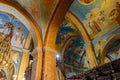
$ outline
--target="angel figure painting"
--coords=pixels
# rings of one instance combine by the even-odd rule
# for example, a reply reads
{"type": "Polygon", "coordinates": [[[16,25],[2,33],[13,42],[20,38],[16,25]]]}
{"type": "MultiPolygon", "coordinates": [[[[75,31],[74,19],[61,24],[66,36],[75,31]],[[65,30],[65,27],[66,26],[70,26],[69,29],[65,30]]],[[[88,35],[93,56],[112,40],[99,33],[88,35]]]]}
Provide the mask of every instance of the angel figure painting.
{"type": "MultiPolygon", "coordinates": [[[[91,39],[95,39],[99,37],[100,35],[104,34],[110,30],[114,28],[118,25],[120,25],[120,0],[78,0],[79,4],[80,2],[79,7],[80,8],[75,11],[74,8],[71,8],[71,10],[76,12],[76,14],[79,18],[80,20],[83,24],[85,28],[90,36],[91,39]],[[85,5],[85,4],[89,4],[90,5],[85,5]],[[77,13],[78,11],[79,13],[79,14],[77,13]]],[[[76,3],[77,5],[77,0],[76,3]]]]}

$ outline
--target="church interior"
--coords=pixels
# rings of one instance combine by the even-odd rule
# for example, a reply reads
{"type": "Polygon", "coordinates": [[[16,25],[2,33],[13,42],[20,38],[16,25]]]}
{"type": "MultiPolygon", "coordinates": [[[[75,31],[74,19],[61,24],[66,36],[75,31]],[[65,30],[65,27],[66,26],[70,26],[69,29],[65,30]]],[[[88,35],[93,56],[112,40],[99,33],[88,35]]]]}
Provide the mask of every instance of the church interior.
{"type": "Polygon", "coordinates": [[[0,80],[120,80],[120,41],[120,0],[0,0],[0,80]]]}

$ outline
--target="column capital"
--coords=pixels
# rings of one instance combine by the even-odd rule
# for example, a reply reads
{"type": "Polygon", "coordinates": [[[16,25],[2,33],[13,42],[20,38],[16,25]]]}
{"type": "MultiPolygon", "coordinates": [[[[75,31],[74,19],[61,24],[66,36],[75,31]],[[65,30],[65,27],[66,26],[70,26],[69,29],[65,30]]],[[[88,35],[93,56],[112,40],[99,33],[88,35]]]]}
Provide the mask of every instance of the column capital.
{"type": "Polygon", "coordinates": [[[44,47],[44,50],[52,53],[55,54],[57,53],[57,51],[49,47],[44,47]]]}
{"type": "Polygon", "coordinates": [[[34,57],[36,57],[38,54],[38,52],[42,52],[44,50],[42,48],[38,47],[37,47],[32,51],[31,55],[34,57]]]}
{"type": "Polygon", "coordinates": [[[44,66],[43,75],[43,79],[41,80],[56,80],[56,56],[55,58],[57,51],[48,47],[44,47],[44,66]]]}
{"type": "Polygon", "coordinates": [[[42,73],[43,63],[43,48],[37,47],[36,47],[31,54],[33,57],[33,62],[32,69],[32,73],[31,80],[41,80],[42,73]]]}
{"type": "Polygon", "coordinates": [[[89,46],[92,42],[93,41],[88,41],[86,42],[85,43],[85,48],[88,44],[89,46]]]}

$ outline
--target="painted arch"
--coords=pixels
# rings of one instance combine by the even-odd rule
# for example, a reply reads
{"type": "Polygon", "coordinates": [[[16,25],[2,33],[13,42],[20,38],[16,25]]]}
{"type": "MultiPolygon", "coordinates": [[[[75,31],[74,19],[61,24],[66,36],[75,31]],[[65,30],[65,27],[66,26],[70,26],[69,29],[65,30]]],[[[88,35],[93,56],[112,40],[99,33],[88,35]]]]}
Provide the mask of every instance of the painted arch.
{"type": "Polygon", "coordinates": [[[105,62],[105,61],[106,56],[108,60],[109,57],[109,61],[112,61],[117,59],[120,58],[119,55],[119,47],[120,49],[119,45],[120,41],[119,43],[120,35],[120,34],[116,34],[116,35],[108,39],[110,40],[106,43],[104,44],[106,44],[103,48],[100,58],[101,65],[102,64],[106,63],[105,62]]]}
{"type": "Polygon", "coordinates": [[[120,19],[119,21],[120,17],[119,13],[120,7],[120,1],[118,0],[74,0],[74,1],[70,8],[70,11],[75,14],[80,21],[81,21],[84,26],[84,27],[88,33],[88,35],[89,35],[91,39],[95,39],[99,37],[99,36],[112,29],[117,25],[120,24],[120,19]],[[109,25],[109,29],[108,27],[109,25]]]}
{"type": "Polygon", "coordinates": [[[88,66],[86,58],[85,42],[86,42],[90,40],[89,37],[86,32],[84,28],[83,27],[82,23],[75,17],[75,15],[70,12],[67,12],[67,13],[63,21],[63,22],[60,27],[56,38],[56,49],[57,51],[61,56],[63,63],[62,65],[64,66],[64,75],[66,75],[66,77],[69,77],[74,74],[81,72],[87,71],[89,67],[88,66]],[[82,30],[82,34],[81,32],[82,30]]]}
{"type": "Polygon", "coordinates": [[[41,47],[42,45],[42,41],[41,34],[38,28],[38,27],[34,21],[28,13],[19,5],[14,4],[12,1],[7,1],[3,0],[1,1],[0,2],[0,39],[1,37],[0,42],[0,68],[4,70],[6,69],[4,68],[8,68],[7,72],[6,70],[5,72],[7,76],[7,78],[11,78],[10,75],[11,74],[17,75],[18,73],[19,68],[20,64],[21,57],[23,52],[23,50],[28,50],[29,53],[31,50],[31,48],[37,47],[41,47]],[[27,40],[29,37],[29,40],[33,40],[31,39],[34,38],[33,41],[32,46],[29,46],[31,45],[31,41],[29,44],[27,40]],[[12,72],[14,73],[9,73],[12,72]],[[28,45],[26,45],[27,43],[28,45]]]}

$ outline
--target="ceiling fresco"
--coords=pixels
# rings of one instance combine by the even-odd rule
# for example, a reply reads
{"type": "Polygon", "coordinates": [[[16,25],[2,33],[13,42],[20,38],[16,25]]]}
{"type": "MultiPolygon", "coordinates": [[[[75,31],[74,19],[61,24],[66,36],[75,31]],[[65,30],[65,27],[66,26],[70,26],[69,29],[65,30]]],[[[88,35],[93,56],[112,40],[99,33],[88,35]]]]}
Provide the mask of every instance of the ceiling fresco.
{"type": "Polygon", "coordinates": [[[37,22],[38,20],[38,3],[37,5],[38,1],[39,0],[13,0],[16,1],[24,7],[32,16],[33,17],[34,17],[37,22]]]}
{"type": "Polygon", "coordinates": [[[54,8],[59,0],[48,0],[50,1],[46,0],[42,0],[40,1],[41,5],[40,6],[42,7],[42,11],[45,13],[45,17],[49,17],[52,12],[53,9],[54,11],[54,8]]]}
{"type": "Polygon", "coordinates": [[[107,54],[107,55],[112,61],[120,58],[120,39],[117,40],[112,43],[111,44],[108,48],[107,52],[106,50],[107,54]]]}
{"type": "Polygon", "coordinates": [[[59,1],[60,0],[40,0],[40,5],[39,6],[40,12],[39,10],[40,14],[39,15],[40,21],[39,22],[41,27],[42,25],[41,29],[42,27],[42,31],[44,34],[46,27],[44,26],[47,26],[50,19],[52,15],[52,14],[56,7],[59,1]]]}
{"type": "MultiPolygon", "coordinates": [[[[101,53],[104,48],[111,39],[113,37],[116,35],[120,34],[120,26],[119,25],[115,26],[112,30],[110,30],[104,34],[97,38],[92,41],[94,48],[97,60],[98,60],[98,64],[99,63],[100,55],[103,53],[101,53]]],[[[106,52],[107,54],[105,60],[105,62],[109,62],[113,60],[118,59],[119,55],[115,55],[117,54],[119,54],[119,38],[117,41],[111,42],[111,43],[110,47],[109,45],[106,52]],[[117,56],[116,58],[114,57],[117,56]],[[115,51],[115,54],[114,53],[115,51]]]]}
{"type": "Polygon", "coordinates": [[[68,44],[64,52],[64,63],[70,65],[72,65],[78,68],[80,70],[77,72],[81,71],[85,71],[88,67],[85,60],[85,55],[84,42],[82,39],[83,38],[78,37],[74,37],[76,38],[71,39],[68,44]]]}
{"type": "Polygon", "coordinates": [[[98,54],[95,56],[99,56],[97,55],[99,54],[102,49],[103,51],[103,46],[107,45],[104,43],[107,43],[111,37],[115,35],[115,34],[119,34],[120,27],[119,29],[120,26],[116,25],[118,26],[116,26],[111,30],[110,30],[104,34],[93,40],[92,42],[95,49],[95,53],[98,54]]]}
{"type": "Polygon", "coordinates": [[[7,66],[8,70],[9,68],[12,73],[13,69],[12,72],[11,69],[12,69],[11,66],[12,65],[14,66],[14,74],[18,74],[19,67],[20,61],[22,54],[22,50],[24,47],[29,31],[28,30],[23,23],[22,23],[13,15],[5,12],[1,12],[0,10],[0,69],[5,69],[7,66]]]}
{"type": "Polygon", "coordinates": [[[118,39],[116,40],[112,42],[111,41],[110,47],[109,45],[106,52],[105,61],[104,59],[105,62],[103,63],[106,63],[116,60],[120,58],[120,39],[118,39]]]}
{"type": "Polygon", "coordinates": [[[91,39],[94,39],[98,37],[108,31],[112,29],[114,28],[112,27],[114,27],[120,23],[119,20],[120,22],[120,1],[118,0],[75,0],[71,6],[70,9],[70,11],[74,13],[79,19],[83,24],[89,35],[90,35],[91,39]],[[84,3],[86,4],[83,4],[84,3]]]}
{"type": "Polygon", "coordinates": [[[58,32],[56,39],[56,48],[58,52],[61,52],[61,50],[63,46],[67,40],[70,36],[77,35],[78,34],[77,30],[72,23],[69,22],[65,19],[61,25],[58,32]]]}
{"type": "MultiPolygon", "coordinates": [[[[117,34],[120,34],[120,25],[119,27],[120,21],[120,1],[118,0],[74,0],[69,10],[81,21],[85,28],[92,41],[93,47],[95,52],[95,56],[97,60],[98,64],[100,64],[100,55],[102,54],[101,52],[104,48],[110,39],[117,34]],[[111,4],[112,3],[114,4],[111,4]]],[[[80,34],[78,30],[76,29],[75,24],[74,24],[68,20],[68,22],[66,21],[67,19],[65,16],[65,20],[61,25],[58,32],[56,40],[56,48],[58,52],[63,54],[62,50],[64,50],[64,62],[63,64],[65,68],[65,73],[68,77],[74,73],[80,72],[88,70],[89,66],[87,65],[86,52],[84,47],[85,45],[84,41],[80,34]],[[69,40],[71,37],[77,35],[77,37],[73,39],[69,40]],[[67,44],[67,45],[65,48],[64,46],[67,44]],[[63,49],[64,47],[65,49],[65,50],[63,49]],[[69,44],[68,42],[69,41],[69,44]]],[[[107,55],[105,57],[105,63],[120,58],[120,47],[119,43],[120,41],[119,39],[113,42],[112,42],[110,46],[108,46],[108,51],[106,51],[107,55]]]]}
{"type": "Polygon", "coordinates": [[[40,30],[41,28],[43,35],[45,31],[45,30],[49,20],[50,20],[51,15],[53,12],[59,0],[13,0],[16,1],[24,7],[32,16],[35,20],[36,22],[37,20],[37,22],[40,27],[40,30]]]}
{"type": "Polygon", "coordinates": [[[24,47],[25,41],[27,37],[28,33],[28,31],[26,27],[23,25],[25,24],[23,24],[12,15],[4,12],[0,12],[0,31],[1,35],[4,34],[3,38],[7,36],[10,37],[10,41],[13,47],[19,48],[20,49],[24,47]]]}
{"type": "Polygon", "coordinates": [[[78,32],[74,25],[67,20],[65,19],[61,25],[58,32],[56,39],[56,46],[57,52],[64,56],[63,58],[64,64],[63,62],[64,68],[64,72],[67,78],[68,77],[69,77],[73,75],[73,73],[76,74],[80,72],[83,72],[87,70],[88,69],[88,65],[86,63],[85,55],[84,42],[82,38],[81,38],[79,34],[78,36],[78,32]],[[73,66],[75,68],[72,68],[73,66]],[[63,51],[64,49],[64,53],[63,51]],[[70,67],[71,65],[72,67],[70,67]]]}
{"type": "Polygon", "coordinates": [[[75,30],[70,27],[64,24],[62,24],[59,29],[59,31],[57,35],[56,44],[59,44],[63,42],[61,41],[65,41],[66,37],[70,36],[67,34],[71,33],[75,32],[73,31],[75,30]]]}

